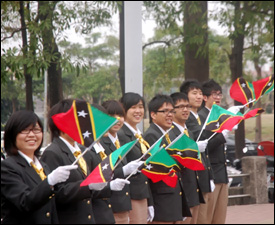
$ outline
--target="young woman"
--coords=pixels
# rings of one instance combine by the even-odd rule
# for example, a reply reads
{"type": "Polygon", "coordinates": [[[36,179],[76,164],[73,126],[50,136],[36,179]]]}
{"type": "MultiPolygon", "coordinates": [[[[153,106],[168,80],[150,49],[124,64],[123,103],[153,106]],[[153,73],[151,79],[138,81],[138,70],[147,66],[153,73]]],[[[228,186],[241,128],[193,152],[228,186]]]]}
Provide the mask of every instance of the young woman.
{"type": "MultiPolygon", "coordinates": [[[[129,92],[122,97],[120,101],[122,103],[125,113],[125,121],[123,127],[118,131],[118,135],[121,145],[125,144],[138,138],[139,138],[139,141],[128,154],[126,157],[128,162],[130,162],[140,158],[146,151],[150,147],[148,143],[142,138],[141,133],[137,126],[143,119],[144,115],[145,107],[145,103],[143,98],[138,94],[129,92]]],[[[154,214],[154,210],[152,205],[152,201],[150,188],[148,182],[148,178],[140,172],[130,178],[130,193],[132,209],[130,212],[130,224],[146,224],[148,220],[152,221],[154,214]]]]}
{"type": "Polygon", "coordinates": [[[38,159],[40,149],[42,145],[43,137],[43,128],[42,123],[36,114],[31,111],[22,110],[13,114],[8,121],[5,128],[4,145],[8,158],[1,162],[1,223],[26,224],[44,224],[59,223],[56,210],[54,189],[56,184],[67,180],[70,174],[70,169],[76,169],[78,166],[71,166],[59,167],[51,173],[49,167],[38,159]]]}

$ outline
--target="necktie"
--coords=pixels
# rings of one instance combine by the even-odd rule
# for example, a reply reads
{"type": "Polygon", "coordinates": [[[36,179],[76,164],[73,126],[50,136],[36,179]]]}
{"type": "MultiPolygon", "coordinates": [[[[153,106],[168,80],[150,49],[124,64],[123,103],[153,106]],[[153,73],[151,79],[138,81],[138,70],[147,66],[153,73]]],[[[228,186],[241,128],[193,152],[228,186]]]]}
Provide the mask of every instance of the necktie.
{"type": "Polygon", "coordinates": [[[104,151],[100,151],[99,154],[102,160],[104,160],[107,156],[104,151]]]}
{"type": "Polygon", "coordinates": [[[186,136],[189,137],[189,134],[187,129],[184,129],[184,134],[188,135],[186,136]]]}
{"type": "MultiPolygon", "coordinates": [[[[83,173],[87,176],[87,167],[85,159],[82,157],[80,157],[80,160],[79,158],[78,163],[83,173]]],[[[74,155],[77,159],[78,157],[81,153],[81,151],[76,151],[75,150],[74,155]]]]}
{"type": "Polygon", "coordinates": [[[140,147],[141,145],[141,150],[142,154],[145,154],[150,147],[150,144],[149,146],[148,142],[145,141],[140,134],[136,133],[135,136],[135,137],[139,139],[140,147]]]}
{"type": "Polygon", "coordinates": [[[169,139],[169,134],[167,134],[169,133],[165,134],[165,137],[168,144],[172,143],[171,142],[170,137],[169,139]]]}
{"type": "Polygon", "coordinates": [[[201,121],[199,117],[197,119],[199,125],[201,125],[201,121]]]}
{"type": "Polygon", "coordinates": [[[120,148],[120,144],[118,138],[115,142],[116,149],[120,148]]]}
{"type": "Polygon", "coordinates": [[[35,170],[40,177],[42,181],[43,180],[46,179],[47,176],[45,174],[43,170],[43,168],[40,169],[40,171],[32,161],[30,164],[35,170]]]}

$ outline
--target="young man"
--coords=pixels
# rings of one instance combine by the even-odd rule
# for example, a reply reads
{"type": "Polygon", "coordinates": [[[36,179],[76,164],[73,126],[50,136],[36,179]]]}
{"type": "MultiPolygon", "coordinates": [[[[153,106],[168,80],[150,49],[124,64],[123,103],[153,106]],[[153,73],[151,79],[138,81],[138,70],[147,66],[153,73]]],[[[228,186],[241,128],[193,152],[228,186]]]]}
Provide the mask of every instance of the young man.
{"type": "MultiPolygon", "coordinates": [[[[226,153],[224,147],[224,143],[226,142],[225,137],[229,131],[225,130],[221,133],[216,135],[208,141],[208,149],[211,166],[214,174],[215,189],[213,193],[213,197],[209,203],[212,207],[212,212],[209,212],[209,219],[207,223],[221,224],[225,223],[227,207],[228,199],[228,178],[226,162],[226,153]]],[[[204,123],[211,109],[214,102],[220,106],[223,95],[222,94],[222,89],[220,85],[211,79],[203,84],[203,91],[205,106],[199,111],[199,115],[202,120],[202,123],[204,123]]],[[[205,130],[202,134],[202,138],[208,138],[212,136],[213,132],[205,130]]]]}
{"type": "MultiPolygon", "coordinates": [[[[203,97],[202,88],[200,84],[196,81],[192,80],[188,80],[183,82],[180,88],[180,92],[185,93],[188,97],[191,108],[190,115],[186,123],[187,128],[194,134],[195,140],[197,140],[203,126],[203,124],[198,114],[198,111],[201,106],[203,101],[203,97]]],[[[199,184],[202,191],[205,204],[201,204],[199,209],[199,213],[197,223],[207,223],[208,219],[209,211],[212,211],[211,207],[208,202],[211,200],[213,194],[212,193],[214,188],[213,173],[210,164],[207,147],[204,152],[200,150],[202,158],[202,162],[203,162],[206,169],[202,171],[198,171],[199,180],[199,184]]],[[[207,140],[201,143],[207,145],[207,140]]],[[[200,140],[204,140],[202,137],[200,140]]]]}
{"type": "MultiPolygon", "coordinates": [[[[184,217],[191,215],[186,199],[184,191],[182,185],[182,183],[178,180],[176,187],[174,188],[168,186],[162,181],[155,183],[150,181],[150,185],[153,197],[155,213],[153,223],[163,224],[164,223],[181,223],[184,217]]],[[[169,96],[163,95],[157,95],[150,101],[149,106],[150,122],[150,126],[144,135],[144,139],[152,146],[173,124],[174,113],[174,109],[173,100],[169,96]]],[[[165,139],[163,143],[168,144],[170,138],[173,139],[173,138],[170,134],[163,139],[165,139]]],[[[180,175],[178,172],[177,174],[180,179],[180,175]]]]}
{"type": "MultiPolygon", "coordinates": [[[[187,224],[196,224],[197,222],[200,203],[205,203],[199,185],[197,172],[184,167],[181,173],[182,173],[182,179],[181,179],[186,196],[188,201],[188,205],[191,211],[192,217],[189,217],[182,223],[187,224]]],[[[189,104],[189,100],[186,94],[178,92],[171,95],[172,100],[173,99],[175,111],[174,122],[174,129],[170,132],[173,132],[176,137],[183,133],[184,133],[193,140],[193,134],[187,128],[185,124],[190,114],[191,105],[189,104]]]]}

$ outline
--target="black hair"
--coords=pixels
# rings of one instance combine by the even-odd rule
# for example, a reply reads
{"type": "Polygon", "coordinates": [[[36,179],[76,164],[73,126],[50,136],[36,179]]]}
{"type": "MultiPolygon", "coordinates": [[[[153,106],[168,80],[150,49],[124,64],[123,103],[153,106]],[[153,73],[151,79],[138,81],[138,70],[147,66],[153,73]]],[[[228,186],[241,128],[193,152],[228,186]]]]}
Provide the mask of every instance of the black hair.
{"type": "Polygon", "coordinates": [[[211,92],[215,91],[219,91],[222,92],[222,89],[220,85],[212,79],[209,80],[203,83],[202,87],[203,95],[208,96],[212,95],[211,94],[211,92]]]}
{"type": "Polygon", "coordinates": [[[122,117],[126,116],[125,115],[125,112],[121,103],[115,100],[109,100],[104,102],[103,101],[102,106],[108,111],[106,112],[110,115],[118,115],[122,117]]]}
{"type": "Polygon", "coordinates": [[[189,92],[190,91],[194,89],[198,89],[202,91],[202,87],[200,83],[196,80],[187,80],[185,81],[184,81],[180,87],[180,92],[185,93],[187,96],[189,92]]]}
{"type": "Polygon", "coordinates": [[[96,103],[92,103],[91,105],[102,112],[106,114],[108,114],[107,110],[102,106],[96,103]]]}
{"type": "Polygon", "coordinates": [[[64,113],[68,111],[71,107],[73,102],[73,99],[65,99],[60,101],[51,108],[48,113],[48,124],[49,128],[51,131],[51,139],[53,140],[54,137],[59,137],[61,132],[56,126],[53,121],[52,118],[52,116],[60,113],[64,113]]]}
{"type": "Polygon", "coordinates": [[[125,93],[120,100],[120,101],[122,104],[126,114],[128,110],[133,106],[138,104],[141,99],[143,106],[145,111],[145,102],[143,98],[139,94],[131,92],[127,92],[129,93],[125,93]]]}
{"type": "MultiPolygon", "coordinates": [[[[13,113],[7,122],[5,127],[4,140],[4,147],[6,152],[9,156],[18,154],[18,149],[16,145],[16,138],[19,133],[31,125],[33,125],[34,128],[37,122],[38,123],[43,132],[43,126],[42,122],[36,114],[32,111],[24,110],[23,110],[13,113]]],[[[43,137],[42,135],[42,140],[40,146],[35,150],[34,155],[39,156],[39,151],[43,143],[43,137]]]]}
{"type": "Polygon", "coordinates": [[[174,106],[178,101],[183,100],[188,101],[189,103],[189,99],[188,97],[185,93],[179,92],[177,92],[170,95],[170,96],[172,99],[174,103],[174,106]]]}
{"type": "Polygon", "coordinates": [[[152,123],[151,112],[155,112],[156,113],[161,107],[164,103],[171,104],[174,108],[174,103],[171,97],[167,95],[161,95],[159,94],[157,95],[150,101],[148,105],[150,118],[150,123],[152,123]]]}

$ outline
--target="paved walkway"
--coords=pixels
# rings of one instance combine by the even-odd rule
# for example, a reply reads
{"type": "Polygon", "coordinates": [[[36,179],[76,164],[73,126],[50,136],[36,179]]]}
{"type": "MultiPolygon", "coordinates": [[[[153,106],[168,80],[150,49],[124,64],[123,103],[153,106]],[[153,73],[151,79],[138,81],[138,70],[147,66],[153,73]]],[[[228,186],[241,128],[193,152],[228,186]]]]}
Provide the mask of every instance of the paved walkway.
{"type": "Polygon", "coordinates": [[[244,205],[240,205],[228,206],[227,211],[226,225],[227,224],[274,224],[274,206],[273,202],[268,204],[258,204],[244,205]]]}

